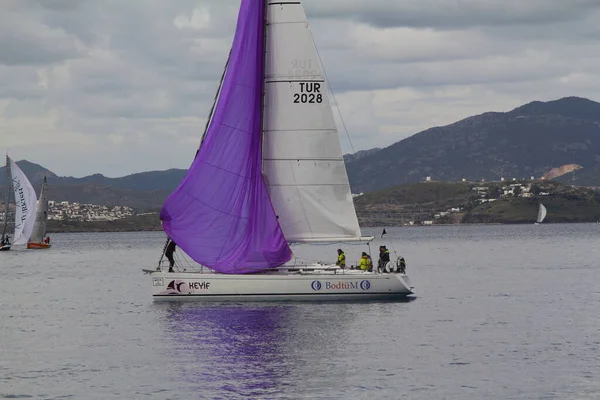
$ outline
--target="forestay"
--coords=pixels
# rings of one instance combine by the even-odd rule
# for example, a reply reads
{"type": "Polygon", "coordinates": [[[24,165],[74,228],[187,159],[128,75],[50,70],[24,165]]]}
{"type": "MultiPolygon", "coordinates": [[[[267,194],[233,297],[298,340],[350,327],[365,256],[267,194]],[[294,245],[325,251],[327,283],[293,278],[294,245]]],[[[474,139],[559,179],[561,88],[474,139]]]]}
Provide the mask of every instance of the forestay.
{"type": "Polygon", "coordinates": [[[362,238],[354,207],[335,122],[331,108],[324,73],[310,31],[302,5],[297,1],[268,1],[267,35],[267,62],[265,76],[265,94],[263,156],[263,171],[273,205],[286,239],[291,242],[330,241],[354,241],[362,238]]]}
{"type": "Polygon", "coordinates": [[[35,218],[37,197],[34,189],[25,175],[14,161],[10,158],[10,168],[15,200],[15,231],[13,241],[13,245],[26,244],[28,241],[33,229],[35,218]]]}

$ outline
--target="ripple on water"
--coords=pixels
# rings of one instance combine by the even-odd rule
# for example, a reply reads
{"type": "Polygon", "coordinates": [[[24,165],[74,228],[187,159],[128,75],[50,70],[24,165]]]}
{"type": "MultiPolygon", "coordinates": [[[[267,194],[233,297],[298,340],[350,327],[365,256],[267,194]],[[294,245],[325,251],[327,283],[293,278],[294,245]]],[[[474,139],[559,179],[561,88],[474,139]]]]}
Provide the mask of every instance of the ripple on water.
{"type": "MultiPolygon", "coordinates": [[[[399,249],[410,262],[409,275],[419,292],[418,300],[407,303],[388,302],[359,304],[160,304],[151,302],[149,280],[140,270],[154,264],[164,244],[164,233],[90,234],[53,234],[55,247],[45,252],[16,251],[1,260],[5,283],[0,301],[0,398],[91,398],[96,399],[185,398],[342,398],[481,399],[599,398],[600,344],[597,338],[600,325],[597,309],[600,286],[593,260],[600,258],[596,224],[548,225],[534,231],[524,226],[472,226],[387,229],[386,246],[399,249]]],[[[294,253],[308,252],[312,258],[328,259],[338,246],[299,246],[294,253]]],[[[349,256],[358,255],[362,248],[351,246],[345,249],[349,256]]],[[[378,233],[378,229],[365,230],[365,234],[378,233]]]]}

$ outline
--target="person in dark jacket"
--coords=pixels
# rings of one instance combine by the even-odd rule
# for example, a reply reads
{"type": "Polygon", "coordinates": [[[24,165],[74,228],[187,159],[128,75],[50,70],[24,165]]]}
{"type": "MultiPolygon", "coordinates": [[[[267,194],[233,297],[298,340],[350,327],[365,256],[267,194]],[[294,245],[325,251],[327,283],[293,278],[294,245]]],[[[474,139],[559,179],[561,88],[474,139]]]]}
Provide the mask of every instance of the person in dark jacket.
{"type": "Polygon", "coordinates": [[[165,255],[169,262],[170,267],[169,268],[169,272],[174,272],[173,268],[175,263],[174,258],[174,254],[176,247],[176,243],[172,240],[170,240],[165,250],[165,255]]]}
{"type": "Polygon", "coordinates": [[[385,247],[387,246],[381,246],[380,245],[379,250],[378,271],[384,271],[386,264],[390,261],[390,257],[389,250],[385,247]]]}

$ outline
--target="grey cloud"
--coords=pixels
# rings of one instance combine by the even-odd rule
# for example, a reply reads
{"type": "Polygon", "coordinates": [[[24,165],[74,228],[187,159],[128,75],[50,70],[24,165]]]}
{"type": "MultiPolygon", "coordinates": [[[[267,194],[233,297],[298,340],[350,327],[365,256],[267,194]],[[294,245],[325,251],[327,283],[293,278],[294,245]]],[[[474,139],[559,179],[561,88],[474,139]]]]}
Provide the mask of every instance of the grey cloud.
{"type": "Polygon", "coordinates": [[[406,0],[402,1],[372,0],[367,2],[359,0],[332,0],[307,3],[306,8],[313,16],[322,18],[345,19],[349,18],[379,27],[392,27],[403,26],[423,28],[428,27],[447,29],[488,26],[530,24],[535,25],[584,19],[590,11],[598,10],[600,4],[594,0],[574,0],[570,1],[556,0],[506,0],[502,1],[490,0],[406,0]]]}
{"type": "MultiPolygon", "coordinates": [[[[46,129],[57,138],[45,152],[38,152],[36,146],[22,147],[22,158],[32,158],[62,174],[106,173],[113,176],[150,169],[188,166],[200,138],[233,37],[239,0],[216,1],[178,0],[101,0],[33,0],[24,2],[15,0],[10,3],[10,18],[0,11],[0,98],[4,115],[0,115],[0,127],[21,130],[24,139],[38,137],[47,120],[34,117],[52,112],[58,122],[46,129]],[[21,120],[31,117],[31,127],[21,120]],[[76,164],[86,169],[69,170],[76,164]]],[[[505,110],[531,100],[546,100],[568,95],[593,96],[599,88],[600,46],[598,42],[600,15],[596,1],[518,0],[493,1],[479,0],[416,0],[406,1],[308,0],[304,3],[323,62],[356,149],[386,145],[432,125],[450,123],[468,115],[490,110],[505,110]]],[[[342,143],[350,150],[342,128],[342,143]]]]}
{"type": "Polygon", "coordinates": [[[76,9],[89,0],[29,0],[38,7],[54,11],[57,11],[61,12],[76,9]]]}
{"type": "Polygon", "coordinates": [[[0,12],[0,65],[43,65],[80,57],[84,54],[78,44],[76,38],[68,35],[63,31],[50,28],[38,22],[10,11],[0,12]]]}
{"type": "MultiPolygon", "coordinates": [[[[339,68],[337,73],[331,77],[331,85],[338,91],[363,91],[404,87],[425,87],[449,85],[462,85],[488,83],[523,82],[543,79],[564,75],[571,65],[568,60],[548,64],[542,60],[531,58],[512,59],[509,56],[497,59],[492,58],[456,60],[432,62],[408,63],[381,63],[369,65],[361,64],[343,69],[339,68]]],[[[335,63],[331,62],[330,66],[335,67],[335,63]]]]}
{"type": "Polygon", "coordinates": [[[39,78],[37,68],[28,66],[11,67],[0,65],[0,99],[11,99],[19,101],[24,101],[30,99],[39,99],[47,96],[47,90],[43,87],[39,85],[39,78]]]}

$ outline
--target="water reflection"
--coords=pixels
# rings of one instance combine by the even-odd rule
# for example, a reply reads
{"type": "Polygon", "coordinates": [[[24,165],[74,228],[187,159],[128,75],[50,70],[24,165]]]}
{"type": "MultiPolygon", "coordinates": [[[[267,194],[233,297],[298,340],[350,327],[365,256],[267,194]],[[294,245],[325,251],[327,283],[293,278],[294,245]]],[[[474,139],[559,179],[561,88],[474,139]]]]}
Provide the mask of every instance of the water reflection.
{"type": "Polygon", "coordinates": [[[176,351],[175,357],[184,360],[180,365],[183,370],[179,372],[190,382],[197,383],[200,390],[236,393],[243,396],[267,396],[272,393],[279,392],[285,383],[284,378],[290,371],[290,366],[280,348],[280,344],[285,341],[286,327],[292,308],[284,306],[261,306],[182,304],[173,303],[161,305],[167,307],[167,329],[176,351]]]}
{"type": "Polygon", "coordinates": [[[165,310],[164,326],[170,349],[174,349],[174,354],[169,355],[171,365],[178,370],[178,376],[205,393],[227,393],[245,398],[252,397],[268,398],[297,390],[297,376],[310,370],[331,374],[331,365],[320,364],[319,360],[331,359],[331,354],[344,354],[353,344],[353,324],[364,310],[364,305],[352,304],[217,304],[169,303],[155,305],[165,310]]]}

